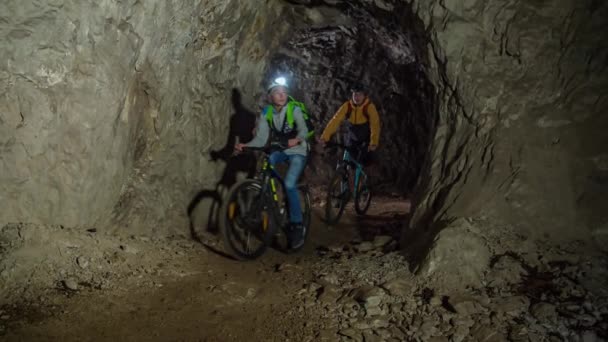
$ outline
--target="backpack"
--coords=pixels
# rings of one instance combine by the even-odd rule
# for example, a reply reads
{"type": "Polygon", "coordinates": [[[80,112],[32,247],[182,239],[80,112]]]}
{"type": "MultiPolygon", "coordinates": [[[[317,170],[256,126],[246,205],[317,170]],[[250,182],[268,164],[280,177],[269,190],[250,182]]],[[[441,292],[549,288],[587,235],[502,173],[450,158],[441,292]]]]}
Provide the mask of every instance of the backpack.
{"type": "MultiPolygon", "coordinates": [[[[289,100],[287,104],[286,119],[287,123],[291,129],[295,124],[293,112],[296,107],[300,108],[301,111],[308,130],[308,133],[306,139],[309,142],[314,142],[314,139],[313,139],[315,132],[314,124],[312,122],[312,118],[309,114],[304,103],[296,101],[293,97],[289,96],[289,100]]],[[[265,110],[265,117],[271,127],[273,127],[273,106],[267,106],[265,110]]]]}
{"type": "MultiPolygon", "coordinates": [[[[352,105],[351,101],[348,101],[348,108],[345,120],[350,120],[351,113],[352,113],[354,108],[352,105]]],[[[371,101],[367,101],[367,103],[363,106],[362,111],[364,116],[369,123],[369,118],[367,110],[368,107],[371,103],[371,101]]]]}
{"type": "Polygon", "coordinates": [[[367,120],[367,122],[362,124],[353,124],[350,122],[350,118],[354,109],[352,103],[348,100],[348,107],[345,119],[347,126],[347,130],[345,133],[344,140],[347,145],[358,144],[364,141],[369,142],[371,132],[370,129],[370,124],[369,117],[367,109],[371,102],[370,100],[363,106],[362,111],[364,116],[367,120]]]}

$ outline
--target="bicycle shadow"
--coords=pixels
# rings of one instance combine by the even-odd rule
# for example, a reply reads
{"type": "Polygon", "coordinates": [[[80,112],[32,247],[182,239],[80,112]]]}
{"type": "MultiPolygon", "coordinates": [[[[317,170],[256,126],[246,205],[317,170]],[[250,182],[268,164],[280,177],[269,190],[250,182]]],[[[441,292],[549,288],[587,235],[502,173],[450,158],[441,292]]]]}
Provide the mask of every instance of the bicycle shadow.
{"type": "Polygon", "coordinates": [[[241,94],[238,89],[233,88],[231,98],[234,111],[230,117],[229,130],[226,144],[221,149],[210,151],[209,157],[212,162],[222,161],[226,163],[222,176],[216,184],[214,189],[204,189],[198,192],[189,203],[187,210],[190,223],[190,234],[193,239],[215,254],[232,259],[234,258],[215,247],[213,241],[217,242],[217,236],[219,232],[219,216],[221,207],[223,203],[223,196],[237,181],[238,173],[246,173],[248,178],[255,176],[256,158],[253,154],[241,154],[233,157],[233,148],[238,137],[239,142],[248,142],[253,138],[257,115],[243,106],[241,99],[241,94]]]}

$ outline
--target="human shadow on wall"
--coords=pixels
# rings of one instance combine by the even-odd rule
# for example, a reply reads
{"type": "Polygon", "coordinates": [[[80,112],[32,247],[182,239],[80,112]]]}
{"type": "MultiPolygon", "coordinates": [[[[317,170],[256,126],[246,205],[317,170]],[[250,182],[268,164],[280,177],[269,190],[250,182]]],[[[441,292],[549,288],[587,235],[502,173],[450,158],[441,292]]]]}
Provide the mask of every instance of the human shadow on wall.
{"type": "Polygon", "coordinates": [[[223,196],[232,185],[236,183],[238,172],[247,173],[247,177],[253,177],[256,169],[256,157],[251,154],[245,154],[233,155],[233,149],[236,142],[249,142],[253,137],[253,133],[256,123],[256,114],[244,107],[241,101],[241,94],[238,89],[233,88],[231,98],[234,111],[230,118],[229,131],[226,144],[219,150],[210,151],[210,160],[214,162],[224,161],[226,165],[222,175],[214,189],[204,189],[198,192],[191,201],[187,210],[190,221],[190,231],[192,238],[199,242],[212,251],[223,256],[228,256],[210,245],[204,235],[217,235],[219,231],[219,212],[222,205],[223,196]],[[195,212],[202,212],[206,219],[198,221],[195,212]],[[208,210],[196,210],[203,202],[208,206],[208,210]]]}

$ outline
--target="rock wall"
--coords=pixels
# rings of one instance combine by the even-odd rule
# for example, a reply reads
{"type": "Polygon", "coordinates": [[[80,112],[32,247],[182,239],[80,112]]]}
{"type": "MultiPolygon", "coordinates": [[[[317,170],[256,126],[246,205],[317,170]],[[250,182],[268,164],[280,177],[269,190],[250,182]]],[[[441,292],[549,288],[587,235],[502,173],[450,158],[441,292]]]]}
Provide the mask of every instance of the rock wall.
{"type": "Polygon", "coordinates": [[[559,239],[584,238],[593,232],[600,238],[606,236],[608,188],[608,175],[605,167],[608,145],[605,87],[608,81],[606,62],[608,43],[597,33],[606,31],[608,6],[598,1],[527,2],[514,0],[474,1],[352,1],[290,1],[308,4],[308,27],[287,44],[291,49],[277,60],[287,71],[302,64],[297,79],[312,79],[308,88],[323,90],[309,96],[315,104],[329,113],[319,112],[322,121],[338,104],[336,98],[345,97],[345,85],[351,79],[361,78],[371,83],[386,112],[395,112],[412,98],[417,105],[398,119],[387,114],[383,134],[385,151],[381,163],[399,171],[399,175],[384,173],[404,187],[403,179],[423,169],[414,196],[416,211],[410,225],[426,232],[435,223],[455,216],[484,216],[517,226],[527,236],[559,239]],[[411,62],[423,77],[412,77],[395,56],[401,55],[411,62]],[[431,79],[437,98],[429,100],[422,81],[431,79]],[[435,135],[433,143],[423,146],[425,131],[435,135]],[[362,52],[357,46],[364,46],[380,54],[362,52]],[[404,139],[404,135],[416,135],[420,140],[404,139]],[[301,55],[291,53],[298,48],[306,51],[301,55]],[[392,163],[396,159],[403,159],[407,165],[392,163]],[[332,16],[328,5],[340,11],[332,16]],[[407,87],[410,82],[419,83],[419,87],[407,87]],[[327,17],[334,25],[324,27],[327,17]],[[420,31],[417,21],[425,28],[420,31]]]}
{"type": "MultiPolygon", "coordinates": [[[[342,1],[290,1],[307,5],[303,7],[276,0],[261,4],[238,1],[103,1],[86,3],[64,0],[42,2],[6,0],[0,6],[0,227],[9,222],[32,222],[81,226],[111,226],[149,232],[182,232],[187,224],[186,208],[201,188],[214,192],[226,164],[210,160],[208,152],[225,144],[233,112],[247,108],[255,113],[262,79],[267,76],[271,53],[290,40],[292,24],[297,30],[346,15],[364,22],[353,9],[362,8],[382,18],[366,32],[382,32],[376,44],[395,38],[390,46],[420,49],[428,37],[427,50],[412,53],[425,68],[415,68],[435,85],[436,101],[418,101],[421,106],[438,103],[438,108],[429,105],[423,135],[436,131],[434,142],[423,151],[424,137],[408,154],[424,169],[417,185],[413,226],[423,228],[446,217],[482,215],[514,223],[530,234],[538,233],[559,237],[584,236],[595,229],[601,233],[608,220],[605,212],[608,195],[606,88],[608,77],[606,68],[607,44],[600,34],[605,31],[608,5],[597,1],[528,2],[516,0],[466,1],[406,0],[346,2],[342,1]],[[426,37],[415,44],[399,44],[400,32],[420,26],[412,23],[420,20],[426,28],[418,36],[426,37]],[[439,115],[435,128],[434,113],[439,115]]],[[[401,95],[420,97],[429,93],[395,85],[393,99],[401,95]]],[[[410,69],[402,68],[400,73],[381,80],[393,84],[417,78],[403,75],[410,69]]],[[[399,60],[401,49],[379,54],[373,58],[399,60]]],[[[408,134],[416,135],[415,117],[411,117],[408,134]]],[[[391,68],[388,64],[374,63],[375,67],[391,68]]],[[[398,138],[400,128],[387,135],[398,138]]],[[[352,38],[343,42],[367,44],[352,38]]],[[[344,98],[344,90],[331,93],[344,98]]],[[[390,76],[393,70],[380,70],[390,76]]]]}
{"type": "Polygon", "coordinates": [[[608,82],[607,58],[608,44],[600,32],[606,32],[608,7],[604,2],[586,1],[531,2],[527,1],[420,1],[412,2],[416,12],[426,24],[432,37],[433,80],[438,90],[440,120],[425,172],[418,185],[416,211],[412,222],[415,227],[426,227],[431,222],[454,216],[479,215],[494,218],[514,224],[529,236],[565,239],[584,238],[607,222],[608,176],[606,165],[608,138],[606,131],[608,124],[606,86],[608,82]]]}
{"type": "Polygon", "coordinates": [[[89,2],[58,0],[42,2],[7,0],[0,4],[0,174],[0,227],[7,222],[35,222],[73,226],[104,226],[129,227],[150,232],[183,230],[186,225],[186,206],[201,188],[214,188],[224,163],[209,161],[208,151],[224,144],[233,107],[231,100],[233,87],[241,92],[243,105],[253,106],[268,55],[287,28],[276,21],[286,8],[278,1],[270,1],[266,7],[240,1],[105,1],[89,2]]]}

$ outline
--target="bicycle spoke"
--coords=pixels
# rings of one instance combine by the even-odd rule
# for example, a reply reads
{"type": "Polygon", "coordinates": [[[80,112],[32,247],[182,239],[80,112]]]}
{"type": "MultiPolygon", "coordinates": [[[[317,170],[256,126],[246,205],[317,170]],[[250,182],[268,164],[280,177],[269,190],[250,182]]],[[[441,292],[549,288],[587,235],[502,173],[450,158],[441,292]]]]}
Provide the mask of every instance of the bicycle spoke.
{"type": "Polygon", "coordinates": [[[266,243],[264,230],[268,228],[269,224],[267,220],[262,219],[261,201],[259,195],[262,187],[259,181],[248,179],[241,182],[234,186],[229,193],[227,203],[223,217],[222,229],[225,245],[234,255],[241,259],[252,259],[262,254],[266,247],[266,243]]]}
{"type": "Polygon", "coordinates": [[[357,214],[362,215],[366,213],[371,203],[372,193],[369,184],[369,177],[363,172],[360,181],[357,187],[357,193],[355,197],[355,210],[357,214]]]}
{"type": "Polygon", "coordinates": [[[250,239],[251,233],[250,231],[248,235],[247,233],[247,242],[245,248],[246,252],[249,253],[251,252],[250,243],[250,239]]]}
{"type": "Polygon", "coordinates": [[[325,216],[326,222],[333,224],[337,222],[341,216],[344,210],[346,203],[348,199],[348,184],[344,181],[344,176],[341,172],[335,174],[331,181],[329,185],[327,196],[325,212],[325,216]]]}
{"type": "MultiPolygon", "coordinates": [[[[248,208],[250,207],[246,205],[249,203],[244,202],[247,200],[242,197],[246,195],[240,191],[237,195],[237,202],[239,207],[242,208],[248,208]]],[[[243,213],[246,215],[249,213],[243,213]]]]}

